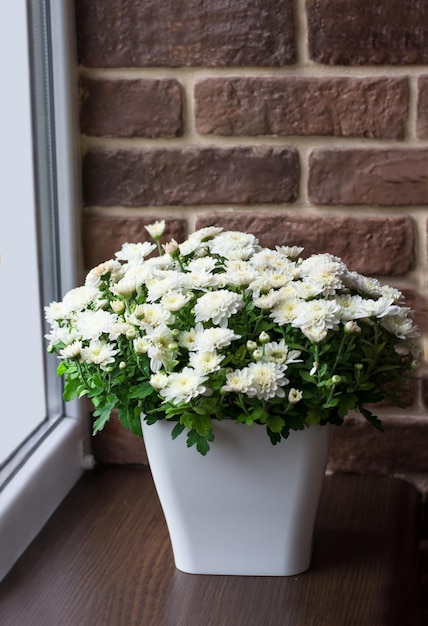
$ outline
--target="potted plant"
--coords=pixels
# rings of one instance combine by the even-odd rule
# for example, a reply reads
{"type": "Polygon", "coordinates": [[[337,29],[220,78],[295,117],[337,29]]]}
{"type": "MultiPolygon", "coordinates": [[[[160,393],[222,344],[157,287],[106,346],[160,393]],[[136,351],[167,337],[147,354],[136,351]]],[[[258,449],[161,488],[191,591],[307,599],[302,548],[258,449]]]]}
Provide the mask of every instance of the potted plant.
{"type": "Polygon", "coordinates": [[[125,243],[115,257],[90,270],[84,284],[45,308],[50,329],[48,350],[59,355],[58,375],[65,378],[64,399],[88,396],[94,405],[94,434],[103,428],[114,409],[125,428],[145,438],[150,465],[168,524],[177,568],[188,572],[287,575],[298,573],[309,567],[312,532],[327,457],[329,424],[341,425],[349,411],[358,410],[371,425],[382,431],[381,421],[372,413],[372,405],[385,399],[397,405],[415,367],[417,328],[399,290],[349,270],[339,258],[325,253],[302,258],[302,247],[263,248],[252,234],[207,227],[192,233],[185,242],[161,244],[163,220],[146,227],[154,242],[125,243]],[[276,556],[282,547],[287,555],[265,564],[265,555],[276,556]],[[255,487],[261,486],[262,500],[255,503],[255,487]],[[288,511],[292,502],[299,511],[294,519],[288,511]],[[244,466],[244,477],[234,484],[240,466],[244,466]],[[298,547],[295,536],[300,535],[303,547],[298,547]],[[166,504],[163,491],[174,501],[166,504]]]}

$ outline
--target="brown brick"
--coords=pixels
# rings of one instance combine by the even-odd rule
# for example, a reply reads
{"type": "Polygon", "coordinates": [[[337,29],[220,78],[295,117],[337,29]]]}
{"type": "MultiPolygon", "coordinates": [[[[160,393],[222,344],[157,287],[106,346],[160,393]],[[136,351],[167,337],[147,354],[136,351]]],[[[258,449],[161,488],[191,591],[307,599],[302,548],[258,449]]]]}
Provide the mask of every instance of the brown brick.
{"type": "Polygon", "coordinates": [[[417,133],[420,138],[424,139],[428,138],[428,76],[424,76],[419,78],[418,85],[418,92],[417,115],[417,133]]]}
{"type": "Polygon", "coordinates": [[[426,204],[428,200],[428,150],[422,149],[392,150],[315,150],[309,157],[309,199],[316,204],[346,205],[399,206],[426,204]]]}
{"type": "MultiPolygon", "coordinates": [[[[133,243],[152,240],[144,227],[163,217],[158,215],[151,217],[143,217],[89,216],[84,217],[82,233],[85,269],[89,269],[105,261],[114,257],[115,252],[119,251],[123,243],[128,242],[133,243]]],[[[185,220],[165,218],[166,224],[163,240],[168,241],[173,238],[180,242],[184,240],[187,234],[187,224],[185,220]]]]}
{"type": "Polygon", "coordinates": [[[422,399],[424,403],[425,407],[427,407],[428,409],[428,373],[426,370],[422,375],[422,399]]]}
{"type": "Polygon", "coordinates": [[[409,217],[366,217],[324,216],[299,216],[286,214],[256,213],[225,212],[217,213],[200,214],[195,225],[199,228],[209,225],[218,225],[231,230],[240,230],[252,233],[259,238],[262,245],[270,247],[277,245],[293,245],[304,246],[304,256],[324,252],[329,252],[342,258],[350,269],[369,275],[373,274],[395,276],[403,275],[412,269],[414,262],[414,245],[413,220],[409,217]]]}
{"type": "Polygon", "coordinates": [[[409,2],[397,0],[307,0],[308,31],[310,57],[317,62],[340,65],[415,64],[423,64],[428,62],[428,5],[425,0],[413,0],[409,2]]]}
{"type": "Polygon", "coordinates": [[[413,309],[414,313],[414,319],[416,324],[422,333],[428,333],[428,298],[416,290],[406,289],[402,289],[407,305],[413,309]]]}
{"type": "Polygon", "coordinates": [[[293,63],[295,59],[293,1],[289,0],[218,0],[214,2],[201,2],[197,0],[129,0],[125,1],[109,0],[98,2],[91,0],[76,0],[76,13],[78,52],[81,64],[92,67],[201,66],[277,66],[293,63]]]}
{"type": "Polygon", "coordinates": [[[388,474],[403,472],[428,472],[428,446],[420,444],[428,438],[428,420],[425,416],[420,418],[407,416],[397,417],[384,417],[379,413],[383,423],[385,432],[381,433],[372,427],[361,417],[348,417],[343,425],[339,427],[332,426],[332,435],[327,469],[331,471],[358,472],[376,472],[388,474]]]}
{"type": "Polygon", "coordinates": [[[406,79],[383,78],[307,78],[282,77],[278,78],[217,78],[201,80],[196,84],[195,91],[197,131],[202,134],[233,135],[324,135],[398,139],[403,139],[408,109],[408,83],[406,79]]]}
{"type": "Polygon", "coordinates": [[[115,80],[82,78],[80,84],[80,119],[81,131],[85,134],[91,136],[122,137],[174,137],[182,134],[182,101],[180,84],[175,80],[115,80]]]}
{"type": "Polygon", "coordinates": [[[230,149],[210,148],[127,150],[92,150],[85,155],[83,165],[83,178],[84,200],[86,205],[123,205],[127,206],[212,204],[246,204],[292,202],[296,199],[298,180],[298,157],[295,151],[282,148],[248,147],[239,147],[230,149]]]}

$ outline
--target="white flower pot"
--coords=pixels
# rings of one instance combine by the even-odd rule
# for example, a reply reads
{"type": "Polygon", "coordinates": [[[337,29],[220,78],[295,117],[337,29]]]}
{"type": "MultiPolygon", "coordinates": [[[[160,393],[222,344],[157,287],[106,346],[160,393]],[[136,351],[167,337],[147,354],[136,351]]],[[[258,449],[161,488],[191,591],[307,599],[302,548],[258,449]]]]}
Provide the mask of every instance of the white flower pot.
{"type": "Polygon", "coordinates": [[[148,426],[143,420],[143,434],[153,478],[166,520],[173,550],[175,565],[181,571],[198,574],[289,576],[298,574],[308,569],[310,565],[314,524],[327,460],[329,432],[329,426],[313,426],[302,431],[293,431],[287,439],[273,447],[263,426],[255,425],[250,427],[227,420],[214,423],[215,440],[206,456],[201,456],[194,447],[187,449],[185,432],[173,441],[170,434],[174,424],[163,420],[148,426]]]}

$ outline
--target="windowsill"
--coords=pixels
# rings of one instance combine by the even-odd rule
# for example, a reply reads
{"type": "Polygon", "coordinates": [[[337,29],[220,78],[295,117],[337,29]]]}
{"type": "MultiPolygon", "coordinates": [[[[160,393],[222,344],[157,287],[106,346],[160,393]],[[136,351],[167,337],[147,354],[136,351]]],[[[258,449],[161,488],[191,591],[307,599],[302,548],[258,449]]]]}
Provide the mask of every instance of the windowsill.
{"type": "Polygon", "coordinates": [[[242,577],[189,575],[176,570],[161,509],[147,468],[99,466],[95,470],[86,472],[0,586],[0,623],[39,626],[50,624],[119,626],[244,626],[260,625],[327,626],[363,624],[397,626],[418,624],[417,561],[419,502],[415,488],[402,480],[384,477],[344,475],[326,476],[317,522],[312,564],[309,572],[293,577],[242,577]]]}

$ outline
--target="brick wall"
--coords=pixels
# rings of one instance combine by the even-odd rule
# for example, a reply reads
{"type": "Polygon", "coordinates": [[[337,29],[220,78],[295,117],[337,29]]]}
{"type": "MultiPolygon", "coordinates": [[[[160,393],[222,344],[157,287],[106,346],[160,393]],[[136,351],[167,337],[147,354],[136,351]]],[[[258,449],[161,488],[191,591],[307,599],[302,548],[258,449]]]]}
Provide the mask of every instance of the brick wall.
{"type": "MultiPolygon", "coordinates": [[[[286,244],[304,245],[306,253],[329,251],[342,257],[352,269],[378,277],[404,291],[415,310],[420,327],[428,337],[427,225],[428,219],[428,5],[422,0],[407,3],[397,0],[218,0],[210,3],[197,0],[105,0],[101,4],[88,0],[75,0],[80,73],[83,199],[83,238],[87,269],[112,256],[123,242],[146,239],[144,225],[163,217],[167,223],[167,236],[181,240],[192,230],[210,224],[254,232],[263,245],[286,244]]],[[[333,433],[329,469],[404,474],[428,490],[428,382],[417,380],[405,410],[386,406],[381,409],[387,433],[381,435],[354,416],[333,433]]],[[[100,460],[135,463],[145,459],[141,441],[123,433],[114,422],[93,443],[100,460]]]]}

